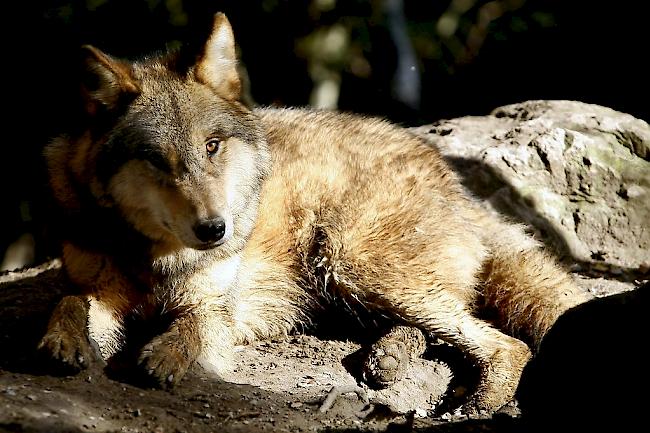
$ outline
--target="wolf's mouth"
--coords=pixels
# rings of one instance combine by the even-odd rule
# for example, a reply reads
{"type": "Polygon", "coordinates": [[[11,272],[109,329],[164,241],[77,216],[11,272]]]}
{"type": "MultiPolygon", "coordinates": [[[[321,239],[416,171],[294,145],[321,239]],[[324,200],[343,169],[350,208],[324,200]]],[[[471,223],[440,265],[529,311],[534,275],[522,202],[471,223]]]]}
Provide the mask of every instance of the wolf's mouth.
{"type": "Polygon", "coordinates": [[[192,247],[195,249],[200,250],[202,251],[209,250],[210,250],[218,247],[224,244],[227,240],[228,239],[223,238],[219,240],[214,242],[203,243],[192,247]]]}
{"type": "Polygon", "coordinates": [[[211,244],[203,244],[196,246],[194,246],[194,250],[195,249],[203,251],[212,249],[217,247],[218,245],[215,243],[211,244]]]}

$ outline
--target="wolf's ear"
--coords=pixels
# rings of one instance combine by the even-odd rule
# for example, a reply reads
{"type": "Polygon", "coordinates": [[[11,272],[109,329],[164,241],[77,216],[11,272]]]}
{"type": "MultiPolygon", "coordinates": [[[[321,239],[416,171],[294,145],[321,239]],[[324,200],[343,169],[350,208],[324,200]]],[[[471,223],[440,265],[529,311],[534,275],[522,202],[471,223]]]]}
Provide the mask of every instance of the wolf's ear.
{"type": "Polygon", "coordinates": [[[211,87],[221,96],[230,100],[236,100],[241,98],[241,84],[237,68],[237,63],[234,36],[230,23],[223,13],[216,13],[214,19],[211,33],[195,66],[195,70],[196,78],[201,82],[211,87]]]}
{"type": "Polygon", "coordinates": [[[140,87],[131,72],[131,67],[129,63],[112,57],[91,45],[84,45],[82,49],[85,69],[85,73],[82,86],[87,112],[94,115],[102,107],[111,110],[117,107],[121,100],[131,98],[140,93],[140,87]]]}

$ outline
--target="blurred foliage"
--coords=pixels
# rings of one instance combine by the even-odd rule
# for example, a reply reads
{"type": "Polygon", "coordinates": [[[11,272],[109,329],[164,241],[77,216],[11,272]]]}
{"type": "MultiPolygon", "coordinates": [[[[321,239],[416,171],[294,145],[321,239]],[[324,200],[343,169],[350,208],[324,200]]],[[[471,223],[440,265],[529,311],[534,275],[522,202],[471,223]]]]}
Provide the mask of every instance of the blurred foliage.
{"type": "Polygon", "coordinates": [[[26,232],[35,234],[38,260],[51,253],[43,229],[47,213],[43,211],[45,175],[40,154],[45,142],[68,128],[70,110],[76,105],[79,45],[89,43],[119,57],[135,57],[184,43],[197,44],[206,36],[214,11],[225,11],[233,25],[243,64],[250,79],[250,93],[257,104],[312,105],[380,115],[407,124],[418,124],[444,117],[486,113],[498,105],[530,99],[574,99],[606,105],[648,120],[650,109],[642,92],[647,90],[647,75],[640,63],[647,54],[647,32],[642,3],[625,0],[603,2],[548,0],[262,0],[252,1],[232,0],[39,0],[28,2],[7,2],[3,7],[4,29],[3,41],[5,71],[11,74],[5,90],[12,114],[5,122],[11,134],[4,147],[2,181],[7,192],[0,233],[0,251],[26,232]]]}

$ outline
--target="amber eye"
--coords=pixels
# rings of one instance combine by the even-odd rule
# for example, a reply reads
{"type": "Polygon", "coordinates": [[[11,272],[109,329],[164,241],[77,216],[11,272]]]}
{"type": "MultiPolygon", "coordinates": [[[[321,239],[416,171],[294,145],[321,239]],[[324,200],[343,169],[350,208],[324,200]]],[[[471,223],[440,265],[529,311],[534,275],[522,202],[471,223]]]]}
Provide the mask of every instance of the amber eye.
{"type": "Polygon", "coordinates": [[[206,142],[206,150],[208,154],[208,156],[212,156],[216,154],[218,151],[220,147],[221,141],[217,139],[211,139],[206,142]]]}

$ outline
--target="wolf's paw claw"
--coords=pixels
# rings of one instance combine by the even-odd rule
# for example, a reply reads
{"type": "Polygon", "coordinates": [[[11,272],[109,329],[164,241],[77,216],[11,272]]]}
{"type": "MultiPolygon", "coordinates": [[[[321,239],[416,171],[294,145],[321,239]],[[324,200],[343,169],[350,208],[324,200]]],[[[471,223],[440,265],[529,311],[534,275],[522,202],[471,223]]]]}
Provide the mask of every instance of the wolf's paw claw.
{"type": "Polygon", "coordinates": [[[138,362],[141,367],[153,382],[157,385],[164,388],[178,384],[187,371],[191,362],[179,342],[175,339],[173,335],[164,334],[155,338],[142,349],[138,362]]]}
{"type": "Polygon", "coordinates": [[[54,332],[49,332],[43,337],[38,346],[38,350],[45,356],[54,361],[55,367],[61,370],[65,373],[76,373],[89,367],[90,363],[97,358],[97,357],[86,335],[74,335],[70,333],[62,331],[56,331],[54,332]]]}
{"type": "Polygon", "coordinates": [[[484,402],[479,398],[473,397],[456,410],[460,413],[469,416],[475,416],[487,414],[494,411],[499,408],[491,407],[488,403],[484,402]]]}

